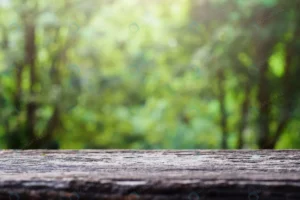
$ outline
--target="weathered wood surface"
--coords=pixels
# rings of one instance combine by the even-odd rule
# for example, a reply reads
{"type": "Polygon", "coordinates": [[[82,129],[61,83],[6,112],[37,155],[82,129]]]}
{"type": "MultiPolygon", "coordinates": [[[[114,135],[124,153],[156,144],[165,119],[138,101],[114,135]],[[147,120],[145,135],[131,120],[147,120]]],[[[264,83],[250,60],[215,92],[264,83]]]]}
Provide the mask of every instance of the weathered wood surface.
{"type": "Polygon", "coordinates": [[[283,151],[273,151],[269,150],[257,151],[211,151],[207,150],[197,151],[188,150],[178,151],[169,150],[157,151],[101,150],[62,151],[46,150],[38,150],[18,151],[9,150],[0,152],[0,200],[66,199],[79,200],[103,199],[128,200],[143,199],[166,200],[180,199],[191,200],[257,200],[261,199],[276,200],[300,200],[300,151],[291,150],[283,151]]]}

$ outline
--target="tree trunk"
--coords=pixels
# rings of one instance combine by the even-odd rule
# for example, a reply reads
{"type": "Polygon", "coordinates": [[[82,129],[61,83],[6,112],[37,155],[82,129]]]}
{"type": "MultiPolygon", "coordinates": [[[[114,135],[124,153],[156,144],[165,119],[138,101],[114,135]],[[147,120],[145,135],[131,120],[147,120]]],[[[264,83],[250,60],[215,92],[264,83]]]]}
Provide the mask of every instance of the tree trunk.
{"type": "Polygon", "coordinates": [[[268,67],[269,69],[268,60],[271,51],[273,47],[271,42],[266,42],[264,43],[259,44],[261,45],[257,45],[255,60],[257,61],[256,65],[258,68],[258,89],[257,100],[259,105],[258,122],[258,129],[259,127],[258,134],[258,145],[260,149],[264,149],[269,147],[267,146],[270,134],[270,108],[271,110],[270,93],[268,75],[268,67]]]}
{"type": "Polygon", "coordinates": [[[245,86],[245,94],[243,102],[241,108],[241,118],[238,130],[237,148],[240,149],[242,149],[244,145],[244,140],[243,136],[245,128],[246,128],[248,113],[250,98],[250,87],[249,83],[246,83],[245,86]]]}
{"type": "Polygon", "coordinates": [[[219,97],[218,95],[220,114],[221,118],[220,120],[220,124],[222,132],[221,147],[221,148],[226,149],[228,148],[227,141],[228,130],[227,125],[227,119],[226,104],[226,100],[225,85],[224,76],[224,72],[221,68],[218,72],[218,85],[219,97]]]}
{"type": "Polygon", "coordinates": [[[25,33],[25,62],[25,66],[29,67],[30,77],[30,99],[28,103],[27,104],[27,115],[26,134],[28,139],[32,139],[35,138],[35,134],[36,112],[37,108],[38,108],[36,100],[36,95],[35,88],[37,84],[36,67],[35,58],[36,60],[36,46],[35,42],[36,38],[35,25],[35,21],[32,17],[28,17],[24,19],[25,33]]]}

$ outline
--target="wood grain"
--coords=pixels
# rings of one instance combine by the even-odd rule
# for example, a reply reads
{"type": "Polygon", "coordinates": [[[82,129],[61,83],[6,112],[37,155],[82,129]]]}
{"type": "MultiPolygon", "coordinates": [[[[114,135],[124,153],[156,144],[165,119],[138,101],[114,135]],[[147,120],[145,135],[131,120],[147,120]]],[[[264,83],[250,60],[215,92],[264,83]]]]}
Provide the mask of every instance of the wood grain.
{"type": "Polygon", "coordinates": [[[179,199],[192,200],[258,200],[262,199],[275,200],[300,200],[300,151],[292,150],[271,151],[273,150],[252,151],[244,150],[240,151],[204,150],[159,150],[151,151],[117,150],[31,150],[21,151],[7,150],[0,152],[0,199],[7,200],[63,199],[82,200],[88,199],[141,200],[151,199],[160,200],[175,200],[179,199]]]}

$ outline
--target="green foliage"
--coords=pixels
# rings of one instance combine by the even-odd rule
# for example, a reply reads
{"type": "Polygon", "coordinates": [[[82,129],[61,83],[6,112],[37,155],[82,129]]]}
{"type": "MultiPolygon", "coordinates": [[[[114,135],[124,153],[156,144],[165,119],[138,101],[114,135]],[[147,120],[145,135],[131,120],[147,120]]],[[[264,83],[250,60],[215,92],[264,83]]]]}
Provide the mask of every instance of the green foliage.
{"type": "MultiPolygon", "coordinates": [[[[276,0],[257,0],[213,1],[197,10],[200,2],[186,0],[157,2],[157,1],[142,2],[137,0],[101,1],[59,1],[55,2],[31,0],[26,3],[15,1],[0,7],[0,126],[1,148],[12,148],[12,138],[27,143],[35,139],[26,135],[29,104],[34,101],[37,105],[35,125],[36,137],[43,135],[46,131],[56,109],[60,110],[54,126],[50,126],[54,131],[49,139],[49,145],[55,144],[54,140],[59,141],[60,148],[143,148],[147,149],[160,148],[220,148],[221,136],[220,118],[221,120],[218,78],[220,71],[224,72],[225,102],[228,125],[228,148],[236,148],[238,127],[241,117],[241,105],[245,95],[243,86],[247,84],[251,85],[249,96],[249,112],[244,135],[246,148],[257,148],[257,119],[258,114],[256,93],[260,67],[263,61],[269,62],[269,82],[275,95],[281,87],[280,80],[285,74],[287,44],[295,40],[293,32],[299,25],[299,15],[295,6],[296,1],[292,0],[285,4],[276,0]],[[28,13],[34,14],[35,38],[37,54],[34,58],[37,82],[34,86],[34,96],[31,90],[31,73],[29,65],[25,65],[26,57],[26,19],[28,13]],[[277,42],[264,60],[257,60],[257,46],[268,40],[277,42]],[[20,88],[18,88],[18,70],[22,71],[20,88]],[[256,18],[262,16],[265,9],[268,14],[258,22],[256,18]],[[285,8],[284,12],[275,11],[278,6],[285,8]],[[16,99],[21,100],[18,110],[16,99]],[[18,89],[22,91],[17,98],[18,89]],[[193,8],[197,13],[193,15],[193,8]]],[[[277,148],[300,148],[300,143],[297,139],[297,119],[293,118],[291,125],[285,130],[277,148]]],[[[278,114],[281,104],[278,100],[272,106],[272,114],[278,114]]],[[[293,65],[299,64],[298,59],[294,58],[293,65]]],[[[271,123],[276,124],[276,116],[271,123]]],[[[299,50],[299,43],[294,48],[299,50]]],[[[23,145],[16,144],[19,149],[23,145]]]]}

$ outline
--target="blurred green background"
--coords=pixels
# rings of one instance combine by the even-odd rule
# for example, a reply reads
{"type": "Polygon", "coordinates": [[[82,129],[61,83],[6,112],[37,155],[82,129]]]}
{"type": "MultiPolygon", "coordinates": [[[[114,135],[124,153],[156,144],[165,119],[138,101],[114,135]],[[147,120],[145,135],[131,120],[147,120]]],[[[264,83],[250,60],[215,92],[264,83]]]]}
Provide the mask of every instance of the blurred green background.
{"type": "Polygon", "coordinates": [[[300,105],[300,66],[300,0],[153,0],[149,1],[133,0],[0,0],[0,148],[5,149],[33,149],[42,148],[79,149],[83,148],[182,149],[215,149],[300,148],[300,105]]]}

